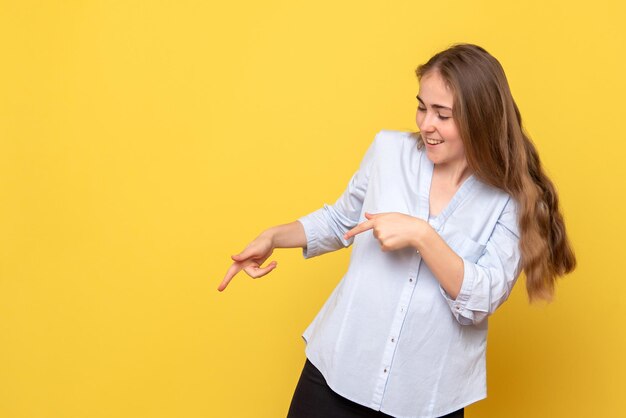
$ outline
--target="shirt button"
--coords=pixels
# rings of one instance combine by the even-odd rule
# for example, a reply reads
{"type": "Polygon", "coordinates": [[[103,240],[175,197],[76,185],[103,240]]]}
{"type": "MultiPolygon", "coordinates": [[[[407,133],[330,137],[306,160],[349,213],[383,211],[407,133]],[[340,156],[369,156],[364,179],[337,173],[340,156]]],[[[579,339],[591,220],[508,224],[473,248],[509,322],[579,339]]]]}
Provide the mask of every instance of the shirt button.
{"type": "Polygon", "coordinates": [[[395,338],[391,338],[391,342],[395,342],[395,338]]]}
{"type": "Polygon", "coordinates": [[[385,368],[384,371],[384,373],[387,373],[387,368],[385,368]]]}
{"type": "Polygon", "coordinates": [[[412,282],[413,280],[413,278],[410,278],[409,281],[412,282]]]}
{"type": "Polygon", "coordinates": [[[404,312],[404,307],[401,307],[401,312],[404,312]]]}

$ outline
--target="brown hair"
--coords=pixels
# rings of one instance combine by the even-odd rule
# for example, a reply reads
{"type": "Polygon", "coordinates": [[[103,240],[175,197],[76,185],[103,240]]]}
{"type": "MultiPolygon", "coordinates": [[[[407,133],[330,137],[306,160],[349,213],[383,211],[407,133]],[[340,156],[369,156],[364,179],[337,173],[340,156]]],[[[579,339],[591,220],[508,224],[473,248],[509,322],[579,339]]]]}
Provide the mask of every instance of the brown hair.
{"type": "MultiPolygon", "coordinates": [[[[541,298],[551,302],[557,277],[572,271],[576,265],[576,259],[567,237],[563,218],[560,212],[556,189],[543,170],[536,148],[523,128],[520,112],[513,98],[503,69],[499,62],[482,47],[470,44],[456,44],[448,49],[438,53],[415,70],[418,80],[428,73],[437,71],[454,94],[453,117],[462,139],[468,164],[476,177],[485,183],[505,191],[515,199],[519,208],[520,248],[522,256],[522,267],[526,275],[526,287],[530,302],[541,298]]],[[[417,132],[418,146],[423,146],[421,135],[417,132]]]]}

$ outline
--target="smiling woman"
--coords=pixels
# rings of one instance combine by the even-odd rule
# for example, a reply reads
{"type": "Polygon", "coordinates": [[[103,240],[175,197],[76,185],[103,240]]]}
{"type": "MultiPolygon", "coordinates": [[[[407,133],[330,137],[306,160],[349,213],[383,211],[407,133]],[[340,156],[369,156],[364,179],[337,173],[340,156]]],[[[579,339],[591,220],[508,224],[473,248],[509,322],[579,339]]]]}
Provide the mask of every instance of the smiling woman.
{"type": "Polygon", "coordinates": [[[567,238],[554,187],[544,173],[534,146],[522,129],[521,116],[510,93],[504,72],[498,61],[482,48],[472,44],[459,44],[437,54],[415,71],[420,81],[416,122],[420,132],[379,131],[345,191],[333,205],[327,205],[293,222],[268,229],[237,255],[218,288],[221,292],[241,269],[252,277],[262,277],[277,267],[276,261],[262,267],[275,248],[301,247],[305,259],[353,245],[349,268],[325,304],[304,333],[307,360],[293,396],[288,417],[464,417],[464,407],[486,397],[486,360],[487,320],[508,297],[522,269],[526,271],[529,299],[551,298],[555,278],[573,270],[576,262],[567,238]]]}
{"type": "Polygon", "coordinates": [[[465,157],[463,142],[452,114],[453,110],[453,94],[437,70],[433,71],[422,77],[420,84],[420,92],[417,97],[420,104],[417,109],[416,121],[422,135],[429,159],[436,164],[438,176],[447,172],[452,176],[457,177],[456,183],[458,184],[468,176],[469,172],[465,157]]]}

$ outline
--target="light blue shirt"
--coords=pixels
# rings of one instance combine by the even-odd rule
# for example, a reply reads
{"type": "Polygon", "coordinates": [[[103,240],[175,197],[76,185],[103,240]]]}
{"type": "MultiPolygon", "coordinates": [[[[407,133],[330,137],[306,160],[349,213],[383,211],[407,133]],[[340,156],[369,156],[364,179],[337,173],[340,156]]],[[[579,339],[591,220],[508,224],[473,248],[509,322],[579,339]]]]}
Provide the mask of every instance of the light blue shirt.
{"type": "Polygon", "coordinates": [[[506,193],[482,183],[472,175],[465,180],[443,211],[434,217],[429,217],[429,192],[434,165],[427,157],[424,149],[418,149],[416,140],[407,132],[384,130],[378,133],[345,191],[333,205],[327,205],[299,219],[305,230],[308,243],[302,254],[308,258],[353,245],[350,262],[347,271],[315,318],[302,335],[306,343],[306,357],[321,371],[330,387],[345,398],[395,417],[427,418],[440,417],[486,397],[486,356],[487,318],[507,299],[520,272],[519,234],[515,201],[506,193]],[[464,261],[463,287],[455,301],[448,295],[414,248],[383,252],[370,229],[346,241],[343,234],[365,220],[365,213],[399,212],[426,220],[464,261]]]}

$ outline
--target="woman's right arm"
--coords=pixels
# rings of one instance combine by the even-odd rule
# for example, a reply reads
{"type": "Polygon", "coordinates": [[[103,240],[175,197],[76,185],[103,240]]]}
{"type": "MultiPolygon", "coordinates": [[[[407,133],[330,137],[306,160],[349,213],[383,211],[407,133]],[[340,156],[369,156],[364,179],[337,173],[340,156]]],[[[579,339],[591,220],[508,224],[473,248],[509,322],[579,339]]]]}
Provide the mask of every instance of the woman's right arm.
{"type": "Polygon", "coordinates": [[[343,235],[357,224],[361,215],[364,198],[368,185],[370,169],[374,159],[376,144],[379,133],[370,146],[361,162],[359,169],[352,177],[347,188],[333,205],[325,205],[321,208],[288,224],[273,227],[263,232],[240,253],[231,257],[234,261],[218,288],[219,292],[224,290],[233,277],[243,269],[251,277],[256,278],[264,276],[276,267],[276,261],[271,262],[265,267],[260,267],[271,255],[274,248],[293,248],[300,247],[304,249],[303,254],[305,258],[309,258],[350,245],[354,239],[345,240],[343,235]]]}
{"type": "Polygon", "coordinates": [[[268,229],[263,232],[246,247],[243,251],[238,254],[231,256],[233,262],[222,281],[218,287],[218,291],[223,291],[235,275],[243,269],[251,278],[258,278],[265,275],[274,269],[277,265],[275,260],[265,267],[260,267],[271,255],[275,248],[305,248],[307,244],[306,235],[302,225],[298,220],[290,223],[273,227],[268,229]]]}

